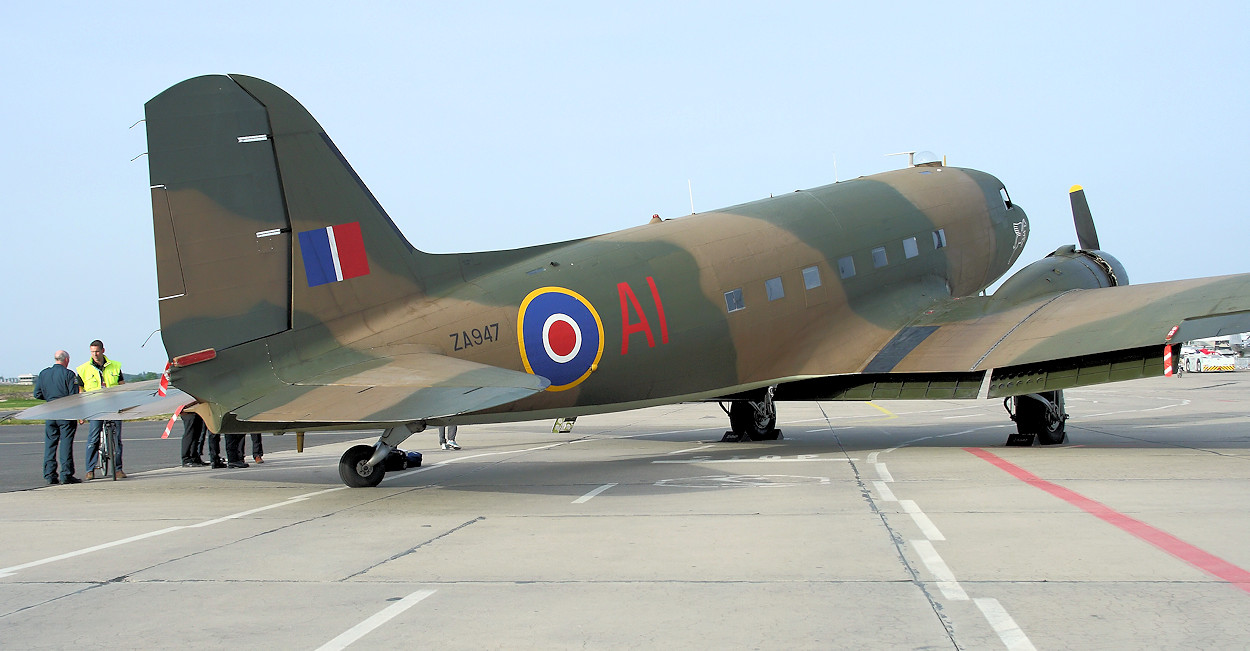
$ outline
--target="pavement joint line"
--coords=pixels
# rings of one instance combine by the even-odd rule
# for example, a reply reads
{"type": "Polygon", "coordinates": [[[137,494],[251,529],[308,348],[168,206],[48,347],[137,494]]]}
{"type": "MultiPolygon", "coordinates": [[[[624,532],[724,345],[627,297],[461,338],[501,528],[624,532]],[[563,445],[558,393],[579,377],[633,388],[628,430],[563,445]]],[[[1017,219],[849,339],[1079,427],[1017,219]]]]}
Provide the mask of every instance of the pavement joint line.
{"type": "Polygon", "coordinates": [[[411,593],[399,601],[388,606],[319,647],[317,651],[338,651],[344,649],[374,630],[436,592],[435,590],[423,589],[411,593]]]}
{"type": "Polygon", "coordinates": [[[602,493],[618,485],[617,483],[610,483],[598,487],[590,491],[572,502],[574,504],[581,504],[587,502],[602,493]]]}
{"type": "Polygon", "coordinates": [[[1032,651],[1036,649],[1028,637],[996,599],[990,598],[978,598],[973,600],[1000,639],[1010,651],[1032,651]]]}

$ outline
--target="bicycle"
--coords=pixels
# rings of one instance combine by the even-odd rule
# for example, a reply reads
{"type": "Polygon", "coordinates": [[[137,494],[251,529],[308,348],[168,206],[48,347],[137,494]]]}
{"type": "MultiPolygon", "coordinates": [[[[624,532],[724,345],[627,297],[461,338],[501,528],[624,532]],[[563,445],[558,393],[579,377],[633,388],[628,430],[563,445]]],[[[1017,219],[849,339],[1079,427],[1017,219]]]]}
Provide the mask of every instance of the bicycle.
{"type": "Polygon", "coordinates": [[[110,477],[116,482],[117,441],[120,433],[120,421],[104,420],[99,446],[98,460],[96,466],[88,470],[92,471],[99,469],[104,477],[110,477]]]}

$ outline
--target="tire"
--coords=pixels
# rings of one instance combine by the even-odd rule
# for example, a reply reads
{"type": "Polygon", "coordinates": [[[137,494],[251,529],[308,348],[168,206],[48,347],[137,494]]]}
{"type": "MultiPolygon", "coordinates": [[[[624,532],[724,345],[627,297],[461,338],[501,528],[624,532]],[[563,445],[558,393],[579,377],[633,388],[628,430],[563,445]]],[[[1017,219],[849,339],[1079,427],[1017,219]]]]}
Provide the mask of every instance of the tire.
{"type": "Polygon", "coordinates": [[[96,467],[90,470],[99,470],[98,478],[114,478],[112,467],[112,459],[111,428],[108,421],[104,421],[101,428],[97,452],[97,462],[96,467]]]}
{"type": "Polygon", "coordinates": [[[757,409],[756,406],[762,404],[744,401],[736,401],[731,404],[729,412],[730,424],[732,431],[737,434],[743,435],[754,441],[768,440],[775,439],[776,412],[774,408],[770,410],[757,409]]]}
{"type": "Polygon", "coordinates": [[[117,441],[119,436],[117,424],[107,420],[102,433],[102,440],[107,442],[107,459],[105,463],[105,476],[115,481],[117,480],[117,441]]]}
{"type": "Polygon", "coordinates": [[[348,449],[342,456],[339,463],[339,473],[342,480],[347,486],[355,488],[368,487],[376,487],[382,480],[385,474],[385,463],[380,463],[371,468],[366,468],[365,464],[373,455],[375,447],[367,445],[357,445],[348,449]]]}
{"type": "Polygon", "coordinates": [[[1043,445],[1058,445],[1066,442],[1066,415],[1062,391],[1039,393],[1058,406],[1058,416],[1053,415],[1043,403],[1027,396],[1018,396],[1014,399],[1016,411],[1015,416],[1018,434],[1036,435],[1039,443],[1043,445]]]}

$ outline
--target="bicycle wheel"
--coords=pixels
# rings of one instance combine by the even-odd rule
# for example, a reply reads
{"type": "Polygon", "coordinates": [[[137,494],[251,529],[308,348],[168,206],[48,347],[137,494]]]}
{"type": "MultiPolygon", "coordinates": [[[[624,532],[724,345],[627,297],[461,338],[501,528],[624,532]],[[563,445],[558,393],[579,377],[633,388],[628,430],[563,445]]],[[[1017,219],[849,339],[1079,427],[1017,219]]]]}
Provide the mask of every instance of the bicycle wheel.
{"type": "Polygon", "coordinates": [[[117,430],[117,423],[113,421],[105,421],[104,430],[102,439],[101,462],[104,467],[104,471],[106,475],[116,481],[117,430]]]}

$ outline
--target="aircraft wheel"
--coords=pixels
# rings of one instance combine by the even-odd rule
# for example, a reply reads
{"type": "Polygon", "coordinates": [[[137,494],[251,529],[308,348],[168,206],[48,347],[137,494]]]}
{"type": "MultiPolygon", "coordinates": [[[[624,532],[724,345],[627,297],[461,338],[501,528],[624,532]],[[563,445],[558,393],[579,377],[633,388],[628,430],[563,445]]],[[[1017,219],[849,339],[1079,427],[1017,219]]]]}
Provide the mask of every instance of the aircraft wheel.
{"type": "Polygon", "coordinates": [[[348,487],[375,487],[381,482],[385,474],[385,464],[381,463],[371,468],[365,465],[374,453],[374,447],[369,445],[359,445],[349,448],[342,456],[339,463],[339,473],[342,480],[348,487]]]}
{"type": "Polygon", "coordinates": [[[729,412],[731,429],[735,433],[744,435],[754,441],[775,439],[776,411],[772,403],[736,401],[731,404],[729,412]]]}
{"type": "Polygon", "coordinates": [[[1048,409],[1046,404],[1027,396],[1019,396],[1015,398],[1015,416],[1018,434],[1036,434],[1039,443],[1043,445],[1057,445],[1066,442],[1066,413],[1062,391],[1039,393],[1056,406],[1055,410],[1048,409]]]}

